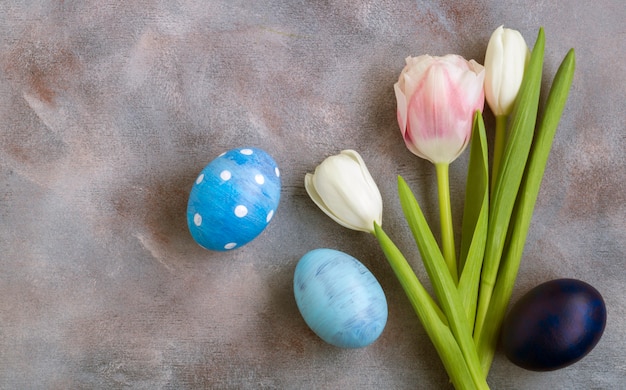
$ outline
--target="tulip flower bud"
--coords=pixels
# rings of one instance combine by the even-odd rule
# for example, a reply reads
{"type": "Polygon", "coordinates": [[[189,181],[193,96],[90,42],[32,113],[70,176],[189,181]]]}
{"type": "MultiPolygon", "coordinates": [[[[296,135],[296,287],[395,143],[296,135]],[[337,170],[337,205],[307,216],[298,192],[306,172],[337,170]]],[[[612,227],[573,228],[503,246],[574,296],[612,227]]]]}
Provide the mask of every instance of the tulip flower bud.
{"type": "Polygon", "coordinates": [[[492,34],[487,47],[485,58],[485,96],[490,108],[496,116],[509,115],[512,109],[521,85],[526,66],[530,57],[530,51],[523,37],[519,31],[511,29],[507,29],[500,26],[492,34]]]}
{"type": "Polygon", "coordinates": [[[397,82],[394,86],[397,103],[398,120],[406,145],[411,152],[434,163],[451,163],[463,152],[470,139],[474,114],[484,108],[484,68],[473,60],[469,61],[458,55],[448,55],[441,57],[423,55],[418,57],[408,57],[397,82]]]}
{"type": "Polygon", "coordinates": [[[344,150],[340,154],[328,157],[316,168],[313,174],[307,173],[305,177],[305,189],[316,205],[325,213],[339,224],[350,229],[372,233],[374,229],[374,222],[380,225],[382,221],[382,199],[378,188],[361,157],[355,150],[344,150]]]}

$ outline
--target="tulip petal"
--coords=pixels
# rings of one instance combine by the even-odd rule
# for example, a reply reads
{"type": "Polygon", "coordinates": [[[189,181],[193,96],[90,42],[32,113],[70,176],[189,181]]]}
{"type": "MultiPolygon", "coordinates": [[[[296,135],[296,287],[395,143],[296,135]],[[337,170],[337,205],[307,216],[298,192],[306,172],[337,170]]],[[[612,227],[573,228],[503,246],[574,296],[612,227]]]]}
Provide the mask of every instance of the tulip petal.
{"type": "Polygon", "coordinates": [[[305,176],[305,188],[309,196],[313,201],[323,212],[337,223],[341,225],[350,229],[358,230],[360,229],[355,229],[355,227],[345,222],[334,214],[330,208],[326,204],[322,198],[319,194],[315,187],[314,180],[315,175],[308,173],[305,176]]]}
{"type": "Polygon", "coordinates": [[[397,104],[397,114],[399,126],[404,137],[406,131],[407,121],[407,102],[406,98],[404,94],[400,88],[400,83],[394,84],[394,88],[397,104]]]}
{"type": "Polygon", "coordinates": [[[361,174],[365,182],[367,189],[364,193],[368,196],[372,204],[372,211],[377,209],[378,213],[374,221],[378,224],[382,226],[382,198],[379,190],[365,163],[360,154],[353,150],[343,150],[341,153],[353,159],[358,165],[361,171],[361,174]]]}

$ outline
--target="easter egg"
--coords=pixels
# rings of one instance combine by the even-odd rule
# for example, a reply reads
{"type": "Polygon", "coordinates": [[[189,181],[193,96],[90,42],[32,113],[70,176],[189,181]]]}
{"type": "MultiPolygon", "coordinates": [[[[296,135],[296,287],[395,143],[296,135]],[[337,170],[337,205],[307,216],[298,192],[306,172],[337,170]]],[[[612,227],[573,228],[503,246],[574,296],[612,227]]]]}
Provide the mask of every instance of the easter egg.
{"type": "Polygon", "coordinates": [[[309,252],[300,259],[294,272],[294,295],[300,313],[311,330],[327,343],[342,348],[360,348],[371,344],[380,336],[386,324],[388,311],[386,298],[382,288],[372,273],[354,257],[336,250],[321,248],[309,252]]]}
{"type": "Polygon", "coordinates": [[[595,347],[603,333],[606,321],[606,309],[602,296],[595,288],[584,282],[573,279],[558,279],[543,283],[527,292],[513,307],[503,323],[502,334],[503,348],[507,357],[515,364],[526,369],[536,371],[550,371],[565,367],[579,361],[595,347]]]}
{"type": "Polygon", "coordinates": [[[249,147],[229,150],[210,162],[198,175],[190,192],[187,210],[187,221],[189,230],[194,240],[201,246],[207,249],[217,251],[226,251],[241,247],[256,238],[265,228],[273,217],[279,204],[281,185],[279,168],[271,156],[261,149],[249,147]]]}

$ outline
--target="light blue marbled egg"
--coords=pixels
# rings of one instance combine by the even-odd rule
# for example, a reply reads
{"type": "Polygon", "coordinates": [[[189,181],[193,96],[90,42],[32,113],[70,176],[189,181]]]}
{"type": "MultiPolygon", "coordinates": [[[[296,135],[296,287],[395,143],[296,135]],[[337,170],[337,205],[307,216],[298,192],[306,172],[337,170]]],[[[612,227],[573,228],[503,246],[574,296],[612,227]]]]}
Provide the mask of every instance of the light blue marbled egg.
{"type": "Polygon", "coordinates": [[[386,324],[388,313],[386,297],[382,288],[372,273],[354,257],[336,250],[321,248],[309,252],[300,259],[294,272],[294,295],[299,310],[307,325],[325,342],[341,348],[360,348],[371,344],[380,336],[386,324]]]}
{"type": "Polygon", "coordinates": [[[219,156],[205,167],[196,179],[189,196],[187,211],[188,228],[195,241],[204,248],[217,251],[225,251],[241,247],[254,239],[263,231],[274,215],[279,204],[281,184],[279,168],[271,156],[262,150],[250,147],[233,149],[219,156]]]}

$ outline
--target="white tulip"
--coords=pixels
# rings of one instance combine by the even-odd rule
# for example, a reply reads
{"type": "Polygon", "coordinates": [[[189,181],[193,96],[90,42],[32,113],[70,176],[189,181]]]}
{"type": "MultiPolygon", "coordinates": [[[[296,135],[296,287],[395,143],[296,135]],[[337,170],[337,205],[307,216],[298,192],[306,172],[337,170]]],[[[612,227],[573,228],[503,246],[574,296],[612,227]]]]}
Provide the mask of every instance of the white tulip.
{"type": "Polygon", "coordinates": [[[507,29],[500,26],[492,34],[487,47],[485,58],[485,97],[495,116],[509,115],[512,109],[520,88],[526,66],[530,57],[530,51],[523,37],[519,31],[511,29],[507,29]]]}
{"type": "Polygon", "coordinates": [[[328,157],[316,168],[313,174],[307,173],[305,177],[305,189],[316,205],[331,218],[341,225],[354,230],[374,233],[374,222],[380,225],[382,224],[382,199],[378,188],[360,155],[355,150],[344,150],[340,154],[328,157]]]}

